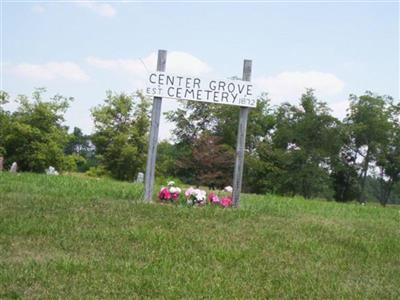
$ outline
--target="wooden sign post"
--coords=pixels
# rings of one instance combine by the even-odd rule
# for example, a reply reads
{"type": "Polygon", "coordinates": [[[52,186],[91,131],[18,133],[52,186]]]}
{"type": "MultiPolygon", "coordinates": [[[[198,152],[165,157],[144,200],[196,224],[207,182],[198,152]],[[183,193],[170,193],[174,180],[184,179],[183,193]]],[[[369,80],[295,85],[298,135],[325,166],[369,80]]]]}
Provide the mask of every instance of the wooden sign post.
{"type": "MultiPolygon", "coordinates": [[[[156,157],[157,147],[159,128],[161,109],[162,97],[153,97],[153,103],[151,121],[148,150],[146,169],[145,176],[145,201],[149,202],[151,201],[154,182],[156,157]]],[[[167,51],[165,50],[158,50],[157,71],[165,72],[166,67],[167,51]]]]}
{"type": "MultiPolygon", "coordinates": [[[[240,107],[239,120],[236,151],[235,166],[234,172],[233,189],[233,202],[235,206],[239,206],[240,199],[240,195],[242,183],[243,168],[244,164],[245,144],[246,138],[247,122],[249,110],[249,107],[240,107]]],[[[244,60],[242,80],[245,81],[251,81],[252,64],[252,60],[244,60]]]]}
{"type": "Polygon", "coordinates": [[[233,202],[235,206],[239,206],[243,170],[245,147],[247,122],[249,107],[256,107],[256,100],[252,93],[252,85],[250,82],[251,78],[252,64],[252,60],[244,60],[243,73],[243,80],[208,80],[197,77],[174,75],[165,73],[167,53],[165,50],[158,50],[157,72],[149,73],[145,94],[154,98],[153,103],[147,161],[145,179],[145,201],[151,201],[154,182],[157,146],[161,109],[162,97],[212,103],[216,103],[240,106],[238,134],[233,185],[233,202]]]}

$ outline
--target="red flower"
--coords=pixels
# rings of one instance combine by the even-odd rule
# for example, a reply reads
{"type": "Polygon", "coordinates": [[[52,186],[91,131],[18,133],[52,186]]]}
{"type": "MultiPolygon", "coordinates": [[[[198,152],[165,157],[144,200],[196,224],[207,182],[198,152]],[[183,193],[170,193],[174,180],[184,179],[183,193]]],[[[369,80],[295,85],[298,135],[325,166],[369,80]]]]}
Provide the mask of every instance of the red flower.
{"type": "Polygon", "coordinates": [[[160,191],[158,195],[159,199],[162,200],[167,200],[171,199],[171,194],[168,189],[169,188],[163,187],[160,191]]]}

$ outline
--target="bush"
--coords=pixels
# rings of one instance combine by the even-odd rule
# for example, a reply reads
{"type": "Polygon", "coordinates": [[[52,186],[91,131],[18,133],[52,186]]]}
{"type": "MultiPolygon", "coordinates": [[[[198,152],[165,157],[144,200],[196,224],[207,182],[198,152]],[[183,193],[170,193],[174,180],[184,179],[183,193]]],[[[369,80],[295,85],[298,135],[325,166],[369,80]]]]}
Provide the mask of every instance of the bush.
{"type": "Polygon", "coordinates": [[[111,177],[111,175],[109,171],[107,170],[102,166],[97,166],[93,167],[90,167],[89,169],[85,174],[90,177],[111,177]]]}

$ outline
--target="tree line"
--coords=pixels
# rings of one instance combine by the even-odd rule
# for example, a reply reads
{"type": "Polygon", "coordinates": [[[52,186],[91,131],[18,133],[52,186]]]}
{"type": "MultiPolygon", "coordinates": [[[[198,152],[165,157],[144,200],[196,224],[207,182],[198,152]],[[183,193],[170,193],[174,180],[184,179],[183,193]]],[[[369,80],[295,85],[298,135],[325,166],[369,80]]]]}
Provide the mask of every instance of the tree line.
{"type": "MultiPolygon", "coordinates": [[[[300,195],[306,198],[324,198],[343,202],[357,200],[361,202],[375,200],[384,205],[388,203],[400,203],[400,104],[391,97],[367,92],[360,96],[350,95],[347,115],[342,121],[334,117],[326,103],[318,99],[310,88],[301,97],[297,104],[284,103],[273,107],[265,93],[259,97],[257,107],[250,110],[247,130],[245,168],[243,182],[243,191],[253,193],[274,193],[284,195],[300,195]]],[[[91,109],[94,126],[94,134],[86,135],[78,128],[70,129],[64,125],[65,113],[73,99],[58,95],[45,100],[45,89],[36,89],[30,97],[20,95],[15,100],[19,106],[12,113],[3,107],[10,101],[9,95],[3,91],[0,96],[0,156],[4,156],[7,167],[15,160],[21,171],[42,172],[50,165],[61,171],[84,172],[92,176],[108,176],[121,180],[131,181],[145,169],[151,102],[140,93],[131,94],[107,92],[104,103],[91,109]]],[[[179,109],[166,114],[167,119],[174,124],[173,141],[159,142],[155,176],[176,178],[187,184],[207,186],[212,189],[232,184],[239,108],[234,106],[206,104],[182,100],[179,109]]]]}

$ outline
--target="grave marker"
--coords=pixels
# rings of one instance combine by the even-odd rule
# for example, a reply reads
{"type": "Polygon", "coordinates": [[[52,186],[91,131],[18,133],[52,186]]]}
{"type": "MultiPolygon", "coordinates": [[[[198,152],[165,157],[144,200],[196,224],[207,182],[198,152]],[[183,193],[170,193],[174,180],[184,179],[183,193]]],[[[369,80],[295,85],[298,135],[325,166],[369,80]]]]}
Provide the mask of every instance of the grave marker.
{"type": "Polygon", "coordinates": [[[13,162],[10,168],[10,173],[17,173],[18,167],[17,162],[13,162]]]}

